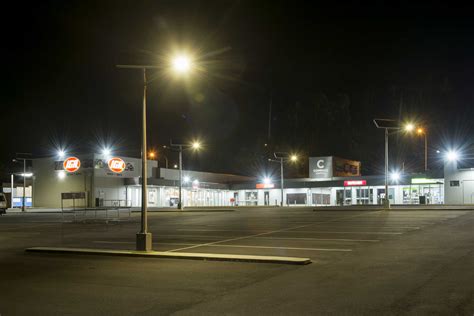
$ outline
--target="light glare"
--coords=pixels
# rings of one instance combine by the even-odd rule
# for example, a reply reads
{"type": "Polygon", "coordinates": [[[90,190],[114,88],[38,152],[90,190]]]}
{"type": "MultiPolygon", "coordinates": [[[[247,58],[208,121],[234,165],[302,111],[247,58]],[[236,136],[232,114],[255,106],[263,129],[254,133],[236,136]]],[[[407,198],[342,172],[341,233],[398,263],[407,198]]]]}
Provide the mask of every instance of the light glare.
{"type": "Polygon", "coordinates": [[[189,57],[185,55],[179,55],[172,59],[172,65],[174,70],[179,73],[185,73],[189,71],[191,67],[191,61],[189,57]]]}
{"type": "Polygon", "coordinates": [[[450,161],[457,161],[459,158],[459,154],[455,151],[449,151],[446,155],[447,160],[450,161]]]}

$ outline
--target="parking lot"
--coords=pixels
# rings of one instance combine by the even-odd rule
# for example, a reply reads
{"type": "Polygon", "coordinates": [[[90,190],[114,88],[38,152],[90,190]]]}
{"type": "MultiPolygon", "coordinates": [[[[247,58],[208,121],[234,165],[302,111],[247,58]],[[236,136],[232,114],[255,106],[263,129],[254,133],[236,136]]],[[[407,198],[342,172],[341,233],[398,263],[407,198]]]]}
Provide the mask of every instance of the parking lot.
{"type": "Polygon", "coordinates": [[[149,218],[149,229],[153,234],[153,249],[160,251],[304,257],[312,259],[312,264],[305,266],[233,262],[218,262],[170,259],[122,258],[102,256],[24,253],[25,247],[52,246],[121,249],[134,249],[135,235],[139,228],[139,213],[118,222],[85,221],[81,222],[61,222],[61,214],[10,214],[0,218],[1,263],[0,268],[1,286],[0,315],[32,314],[169,314],[174,313],[193,314],[425,314],[429,313],[471,315],[474,307],[474,253],[474,212],[469,210],[331,210],[307,208],[239,208],[234,210],[193,212],[151,212],[149,218]],[[87,308],[80,302],[87,302],[87,308]]]}

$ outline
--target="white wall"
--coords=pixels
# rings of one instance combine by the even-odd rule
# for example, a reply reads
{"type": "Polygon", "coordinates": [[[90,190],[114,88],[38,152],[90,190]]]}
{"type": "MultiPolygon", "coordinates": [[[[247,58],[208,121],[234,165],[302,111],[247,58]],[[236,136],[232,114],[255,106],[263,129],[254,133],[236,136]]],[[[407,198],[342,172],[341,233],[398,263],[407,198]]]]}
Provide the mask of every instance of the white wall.
{"type": "Polygon", "coordinates": [[[444,194],[445,204],[474,204],[474,169],[457,169],[457,162],[446,162],[444,168],[444,174],[445,178],[444,185],[444,194]],[[459,181],[459,186],[451,186],[451,181],[459,181]]]}

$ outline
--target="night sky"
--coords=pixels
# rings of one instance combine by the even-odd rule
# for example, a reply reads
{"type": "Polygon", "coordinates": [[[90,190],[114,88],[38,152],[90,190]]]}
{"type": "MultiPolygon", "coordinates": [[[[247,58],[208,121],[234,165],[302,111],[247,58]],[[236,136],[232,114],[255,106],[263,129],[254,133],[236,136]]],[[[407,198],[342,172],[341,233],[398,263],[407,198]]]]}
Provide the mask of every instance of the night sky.
{"type": "MultiPolygon", "coordinates": [[[[185,168],[260,176],[272,171],[266,160],[273,151],[298,152],[302,158],[298,166],[288,167],[288,176],[307,176],[307,156],[333,155],[362,161],[362,173],[367,174],[383,173],[383,131],[375,128],[371,120],[377,117],[419,121],[428,131],[430,169],[440,168],[438,150],[460,148],[468,155],[473,142],[474,100],[474,22],[471,7],[448,7],[430,2],[423,4],[363,5],[356,2],[331,6],[292,1],[283,2],[267,1],[42,1],[18,4],[2,11],[2,129],[1,154],[2,172],[8,174],[15,152],[31,152],[36,157],[54,154],[55,148],[66,147],[69,153],[100,151],[101,146],[111,146],[117,155],[140,156],[142,79],[140,71],[117,69],[116,64],[159,64],[163,58],[179,48],[194,52],[202,70],[185,79],[172,78],[162,70],[148,73],[153,80],[148,84],[148,146],[169,157],[170,163],[176,162],[177,155],[161,149],[171,138],[188,140],[201,139],[206,147],[199,153],[186,152],[185,168]],[[269,135],[269,105],[272,109],[269,135]]],[[[406,172],[420,172],[423,167],[423,142],[421,137],[399,133],[390,137],[390,169],[399,169],[404,162],[406,172]]]]}

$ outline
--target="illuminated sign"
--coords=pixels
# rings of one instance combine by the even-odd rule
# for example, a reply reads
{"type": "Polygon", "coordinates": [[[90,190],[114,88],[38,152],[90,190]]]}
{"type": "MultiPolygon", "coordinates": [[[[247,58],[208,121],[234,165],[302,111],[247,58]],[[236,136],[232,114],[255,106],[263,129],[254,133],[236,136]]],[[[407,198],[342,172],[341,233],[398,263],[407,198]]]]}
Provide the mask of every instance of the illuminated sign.
{"type": "Polygon", "coordinates": [[[413,178],[411,181],[412,184],[438,184],[443,183],[436,179],[418,178],[413,178]]]}
{"type": "Polygon", "coordinates": [[[65,170],[70,173],[76,172],[80,167],[81,165],[81,163],[79,159],[75,157],[68,157],[65,161],[64,159],[63,166],[64,170],[65,170]]]}
{"type": "Polygon", "coordinates": [[[257,185],[256,183],[256,188],[259,189],[269,189],[274,188],[274,184],[272,183],[258,183],[257,185]]]}
{"type": "Polygon", "coordinates": [[[344,186],[363,186],[367,185],[367,181],[365,180],[347,180],[345,181],[344,182],[344,186]]]}
{"type": "Polygon", "coordinates": [[[111,171],[115,173],[121,173],[125,170],[126,166],[126,164],[121,158],[115,157],[113,158],[111,158],[108,162],[108,166],[111,171]]]}

